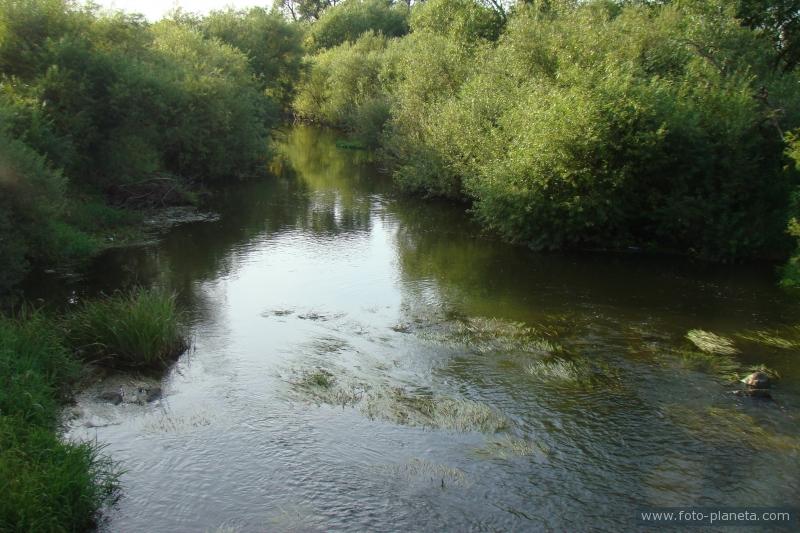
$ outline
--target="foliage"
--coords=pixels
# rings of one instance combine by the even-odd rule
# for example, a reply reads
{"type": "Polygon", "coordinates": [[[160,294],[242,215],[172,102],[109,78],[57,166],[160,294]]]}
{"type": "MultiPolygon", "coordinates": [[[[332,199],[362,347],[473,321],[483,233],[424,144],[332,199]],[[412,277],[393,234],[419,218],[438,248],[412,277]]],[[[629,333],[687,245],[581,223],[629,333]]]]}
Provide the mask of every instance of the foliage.
{"type": "Polygon", "coordinates": [[[295,113],[303,119],[325,123],[354,130],[366,141],[373,145],[379,138],[383,124],[388,117],[389,105],[381,87],[381,78],[383,67],[383,57],[386,47],[386,38],[368,31],[353,43],[348,42],[332,49],[323,51],[313,57],[310,72],[299,89],[294,104],[295,113]]]}
{"type": "Polygon", "coordinates": [[[288,18],[296,22],[300,21],[305,22],[318,20],[323,12],[327,9],[336,6],[339,0],[277,0],[274,4],[278,11],[288,18]]]}
{"type": "Polygon", "coordinates": [[[679,251],[719,260],[778,255],[785,250],[784,217],[796,174],[784,171],[783,131],[797,127],[800,114],[796,72],[787,66],[782,48],[766,37],[766,24],[739,19],[741,5],[721,0],[713,2],[539,2],[517,6],[507,15],[471,0],[431,0],[412,9],[410,34],[373,47],[342,45],[312,56],[310,73],[298,91],[295,107],[301,117],[368,132],[393,167],[396,180],[408,190],[470,200],[476,218],[506,239],[536,248],[621,248],[632,246],[679,251]]]}
{"type": "MultiPolygon", "coordinates": [[[[788,234],[796,240],[795,250],[794,253],[783,267],[782,274],[781,285],[786,288],[793,289],[800,288],[800,188],[796,188],[792,194],[790,202],[790,212],[787,230],[788,234]]],[[[788,133],[786,136],[787,148],[786,152],[788,157],[792,160],[793,165],[787,168],[787,173],[792,173],[800,169],[800,138],[797,133],[788,133]]]]}
{"type": "Polygon", "coordinates": [[[302,39],[303,33],[298,25],[289,24],[278,12],[271,12],[259,7],[255,7],[244,11],[237,11],[230,9],[212,12],[200,21],[200,27],[207,37],[218,39],[240,50],[248,57],[251,68],[258,80],[260,86],[268,96],[285,108],[289,105],[293,92],[295,83],[300,74],[303,51],[302,39]]]}
{"type": "Polygon", "coordinates": [[[60,410],[60,401],[67,386],[76,378],[79,368],[66,349],[55,325],[40,314],[29,312],[19,319],[0,317],[0,486],[3,496],[0,500],[0,531],[73,531],[93,529],[99,508],[114,495],[116,484],[115,469],[94,444],[62,442],[55,432],[60,410]]]}
{"type": "Polygon", "coordinates": [[[69,244],[72,240],[60,241],[56,218],[62,210],[65,181],[60,173],[49,167],[44,157],[0,129],[0,292],[12,286],[20,280],[26,270],[28,256],[41,256],[53,258],[70,254],[69,244]]]}
{"type": "Polygon", "coordinates": [[[414,32],[420,32],[427,31],[446,36],[458,42],[469,45],[473,44],[482,39],[493,41],[499,37],[504,21],[501,13],[473,0],[427,0],[416,7],[413,11],[411,19],[411,27],[414,32]]]}
{"type": "Polygon", "coordinates": [[[778,53],[777,62],[786,69],[793,69],[800,60],[800,0],[738,0],[737,15],[747,26],[760,33],[773,45],[778,53]]]}
{"type": "Polygon", "coordinates": [[[85,302],[66,318],[67,339],[83,358],[111,366],[124,367],[161,367],[185,350],[187,343],[182,327],[180,314],[177,309],[174,295],[159,289],[139,289],[97,300],[85,302]]]}
{"type": "Polygon", "coordinates": [[[135,188],[154,179],[173,179],[185,182],[222,183],[260,173],[266,160],[269,129],[276,125],[281,107],[287,105],[301,67],[302,29],[283,20],[279,14],[255,8],[247,11],[219,11],[204,18],[176,15],[152,25],[138,15],[98,11],[95,5],[80,6],[69,0],[0,0],[0,188],[0,294],[5,292],[19,280],[29,265],[87,256],[99,249],[109,225],[86,223],[87,216],[98,209],[80,206],[84,198],[118,200],[126,186],[135,188]]]}
{"type": "Polygon", "coordinates": [[[370,31],[389,37],[402,36],[408,32],[408,23],[407,19],[408,11],[405,7],[394,5],[388,0],[344,0],[337,5],[325,11],[316,23],[311,26],[308,39],[310,48],[315,49],[322,49],[334,47],[346,42],[354,42],[363,34],[370,31]]]}

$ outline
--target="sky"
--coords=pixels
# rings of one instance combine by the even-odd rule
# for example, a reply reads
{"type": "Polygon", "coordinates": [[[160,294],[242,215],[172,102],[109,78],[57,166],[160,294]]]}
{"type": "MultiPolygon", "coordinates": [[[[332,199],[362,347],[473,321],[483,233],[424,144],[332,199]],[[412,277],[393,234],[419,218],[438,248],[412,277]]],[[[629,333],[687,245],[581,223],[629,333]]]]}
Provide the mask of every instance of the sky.
{"type": "Polygon", "coordinates": [[[144,14],[148,20],[155,21],[159,19],[168,11],[178,6],[187,11],[193,12],[206,13],[211,10],[224,8],[230,6],[237,8],[248,7],[255,5],[267,7],[271,6],[271,0],[95,0],[96,3],[105,8],[120,9],[124,11],[144,14]]]}

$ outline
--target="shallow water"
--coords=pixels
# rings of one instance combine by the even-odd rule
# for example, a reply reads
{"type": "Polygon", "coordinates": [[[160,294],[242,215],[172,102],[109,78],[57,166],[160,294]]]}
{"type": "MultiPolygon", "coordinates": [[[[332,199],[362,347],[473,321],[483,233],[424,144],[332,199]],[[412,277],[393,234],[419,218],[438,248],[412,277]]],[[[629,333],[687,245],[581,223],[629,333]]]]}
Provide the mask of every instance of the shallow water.
{"type": "MultiPolygon", "coordinates": [[[[177,290],[190,321],[193,345],[163,378],[164,398],[157,403],[109,405],[95,400],[97,392],[148,381],[134,376],[111,377],[80,394],[67,437],[98,439],[123,467],[123,495],[104,527],[110,531],[388,531],[627,530],[637,528],[636,510],[654,506],[784,506],[796,504],[800,490],[800,352],[743,339],[742,332],[771,329],[788,336],[800,319],[797,301],[775,289],[771,267],[733,267],[697,264],[681,259],[592,254],[537,254],[483,237],[460,207],[396,196],[389,179],[363,160],[365,154],[336,148],[334,134],[300,126],[287,133],[272,169],[276,178],[233,188],[216,199],[219,218],[170,228],[158,244],[107,253],[81,276],[68,281],[54,277],[51,284],[83,294],[138,283],[162,283],[177,290]],[[730,337],[740,353],[726,357],[726,371],[763,363],[782,374],[770,403],[731,395],[738,386],[714,368],[684,336],[694,328],[730,337]]],[[[58,292],[42,280],[39,290],[58,292]]]]}

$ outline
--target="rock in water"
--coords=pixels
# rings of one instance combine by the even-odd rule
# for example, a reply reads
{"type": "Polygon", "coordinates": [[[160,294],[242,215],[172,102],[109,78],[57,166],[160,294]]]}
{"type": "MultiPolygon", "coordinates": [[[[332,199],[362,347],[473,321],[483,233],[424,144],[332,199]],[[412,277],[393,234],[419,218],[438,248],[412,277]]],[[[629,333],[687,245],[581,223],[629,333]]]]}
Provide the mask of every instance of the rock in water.
{"type": "Polygon", "coordinates": [[[101,393],[98,397],[98,399],[117,405],[121,404],[123,401],[123,396],[121,392],[116,392],[108,391],[101,393]]]}
{"type": "Polygon", "coordinates": [[[758,398],[771,401],[772,397],[769,389],[746,388],[748,389],[733,391],[738,396],[745,396],[753,398],[758,398]]]}
{"type": "Polygon", "coordinates": [[[749,387],[756,389],[767,389],[770,385],[770,379],[768,375],[763,372],[757,371],[750,374],[740,381],[745,384],[749,387]]]}
{"type": "Polygon", "coordinates": [[[162,389],[159,387],[154,387],[147,390],[146,402],[149,403],[161,399],[162,395],[162,389]]]}

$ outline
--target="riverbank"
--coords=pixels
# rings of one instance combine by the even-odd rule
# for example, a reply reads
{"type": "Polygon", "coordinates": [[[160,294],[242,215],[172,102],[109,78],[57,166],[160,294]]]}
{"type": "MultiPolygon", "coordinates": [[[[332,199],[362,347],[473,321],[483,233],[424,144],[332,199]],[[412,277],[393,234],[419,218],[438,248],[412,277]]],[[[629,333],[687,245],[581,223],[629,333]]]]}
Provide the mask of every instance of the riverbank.
{"type": "Polygon", "coordinates": [[[69,398],[71,387],[81,378],[81,364],[69,351],[55,324],[39,313],[27,313],[17,318],[0,318],[0,437],[0,486],[3,496],[0,500],[0,531],[84,531],[93,528],[97,522],[99,509],[114,500],[117,489],[118,469],[103,453],[103,445],[86,440],[80,443],[63,441],[60,434],[61,410],[64,401],[69,398]]]}
{"type": "Polygon", "coordinates": [[[0,316],[0,480],[3,497],[0,501],[0,531],[84,531],[96,527],[102,509],[107,509],[118,497],[120,467],[103,452],[104,445],[95,440],[63,441],[63,406],[71,401],[74,389],[84,384],[95,368],[160,370],[186,349],[186,342],[174,296],[157,289],[139,290],[98,299],[83,301],[64,314],[55,316],[27,309],[12,317],[0,316]]]}
{"type": "Polygon", "coordinates": [[[149,24],[135,15],[80,6],[61,0],[36,0],[22,3],[0,0],[0,274],[0,297],[14,288],[31,268],[46,268],[85,259],[103,248],[140,239],[141,208],[196,204],[197,191],[229,184],[261,173],[270,155],[269,134],[279,123],[298,70],[302,53],[300,29],[278,15],[259,8],[217,11],[205,17],[173,17],[149,24]],[[263,39],[264,34],[281,38],[263,39]]]}
{"type": "Polygon", "coordinates": [[[796,244],[786,227],[795,228],[796,202],[791,199],[800,182],[791,157],[798,155],[796,138],[791,132],[800,125],[799,102],[794,86],[798,76],[792,54],[774,44],[784,38],[748,9],[748,2],[671,2],[642,5],[595,2],[516,6],[505,14],[502,8],[464,0],[434,0],[409,9],[400,25],[396,9],[371,1],[338,6],[326,11],[311,27],[312,43],[308,75],[302,77],[292,106],[302,120],[345,128],[362,145],[379,149],[399,186],[419,194],[469,200],[471,214],[489,231],[503,239],[538,250],[583,249],[674,251],[712,261],[729,262],[778,257],[785,262],[796,244]]]}

